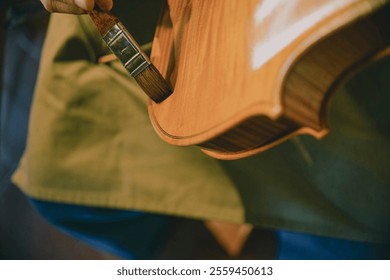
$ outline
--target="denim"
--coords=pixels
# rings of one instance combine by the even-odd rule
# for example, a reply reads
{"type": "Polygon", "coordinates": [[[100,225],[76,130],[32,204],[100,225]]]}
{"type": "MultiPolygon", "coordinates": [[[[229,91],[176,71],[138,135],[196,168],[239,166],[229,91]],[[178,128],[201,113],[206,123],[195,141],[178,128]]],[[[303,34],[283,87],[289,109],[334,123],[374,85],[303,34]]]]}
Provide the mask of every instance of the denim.
{"type": "Polygon", "coordinates": [[[168,216],[148,214],[142,212],[119,210],[81,206],[47,202],[31,199],[32,204],[42,216],[53,225],[63,232],[68,234],[95,248],[118,256],[125,259],[149,259],[154,257],[158,252],[168,235],[170,226],[174,219],[168,216]]]}
{"type": "Polygon", "coordinates": [[[390,250],[389,245],[375,243],[363,242],[317,236],[309,234],[285,231],[276,231],[278,247],[277,258],[283,260],[365,260],[386,259],[390,259],[390,250]]]}
{"type": "MultiPolygon", "coordinates": [[[[169,236],[169,229],[175,219],[167,216],[150,214],[134,211],[116,210],[72,205],[48,202],[31,199],[32,203],[42,216],[62,231],[75,237],[99,250],[103,250],[127,259],[150,259],[156,257],[169,236]]],[[[277,239],[276,260],[358,260],[389,259],[389,245],[366,242],[362,242],[325,237],[302,233],[279,230],[275,232],[277,239]]]]}

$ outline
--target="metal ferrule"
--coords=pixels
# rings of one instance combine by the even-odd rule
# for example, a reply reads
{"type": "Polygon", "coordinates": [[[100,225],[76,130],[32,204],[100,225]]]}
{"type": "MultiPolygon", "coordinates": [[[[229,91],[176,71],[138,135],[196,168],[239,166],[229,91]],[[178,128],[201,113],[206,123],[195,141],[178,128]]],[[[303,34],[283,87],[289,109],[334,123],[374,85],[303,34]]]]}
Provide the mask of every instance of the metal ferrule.
{"type": "Polygon", "coordinates": [[[103,39],[111,50],[118,58],[131,75],[135,77],[150,65],[151,63],[150,59],[149,59],[126,29],[121,23],[116,23],[103,37],[103,39]]]}

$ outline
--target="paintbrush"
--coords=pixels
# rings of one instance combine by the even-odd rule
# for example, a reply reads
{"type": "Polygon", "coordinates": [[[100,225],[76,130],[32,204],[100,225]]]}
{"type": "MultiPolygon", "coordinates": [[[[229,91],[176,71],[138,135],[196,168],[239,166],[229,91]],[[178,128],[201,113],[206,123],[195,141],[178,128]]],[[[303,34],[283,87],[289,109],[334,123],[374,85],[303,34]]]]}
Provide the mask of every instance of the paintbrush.
{"type": "Polygon", "coordinates": [[[93,21],[106,44],[124,66],[130,74],[136,80],[138,84],[144,91],[154,102],[159,103],[166,99],[172,92],[172,88],[153,64],[150,59],[140,47],[124,26],[119,20],[119,19],[107,12],[96,9],[88,12],[89,15],[93,21]]]}

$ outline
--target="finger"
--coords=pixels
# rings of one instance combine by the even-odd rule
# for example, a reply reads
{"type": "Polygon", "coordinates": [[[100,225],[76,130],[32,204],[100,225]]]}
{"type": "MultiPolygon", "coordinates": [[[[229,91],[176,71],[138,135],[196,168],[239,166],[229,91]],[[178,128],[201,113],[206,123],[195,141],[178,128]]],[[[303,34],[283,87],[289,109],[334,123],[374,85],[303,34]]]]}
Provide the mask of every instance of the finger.
{"type": "MultiPolygon", "coordinates": [[[[95,2],[95,0],[70,0],[76,5],[85,10],[90,11],[94,8],[95,2]]],[[[64,0],[67,1],[69,1],[69,0],[64,0]]],[[[63,0],[61,0],[61,1],[65,1],[63,0]]]]}
{"type": "MultiPolygon", "coordinates": [[[[68,5],[73,6],[75,6],[81,8],[81,9],[89,11],[93,9],[95,2],[95,0],[50,0],[49,2],[57,3],[61,2],[68,5]]],[[[57,5],[56,3],[55,5],[57,5]]]]}
{"type": "Polygon", "coordinates": [[[113,0],[96,0],[96,2],[100,8],[106,11],[108,11],[112,9],[113,5],[113,0]]]}
{"type": "Polygon", "coordinates": [[[67,0],[58,0],[56,1],[62,2],[66,4],[73,5],[77,6],[87,11],[89,11],[93,9],[96,2],[102,10],[108,11],[112,9],[113,4],[113,0],[67,0]]]}
{"type": "Polygon", "coordinates": [[[79,14],[83,14],[86,12],[81,8],[77,7],[77,6],[65,3],[59,1],[47,0],[41,0],[41,2],[47,11],[51,12],[64,13],[79,14]]]}

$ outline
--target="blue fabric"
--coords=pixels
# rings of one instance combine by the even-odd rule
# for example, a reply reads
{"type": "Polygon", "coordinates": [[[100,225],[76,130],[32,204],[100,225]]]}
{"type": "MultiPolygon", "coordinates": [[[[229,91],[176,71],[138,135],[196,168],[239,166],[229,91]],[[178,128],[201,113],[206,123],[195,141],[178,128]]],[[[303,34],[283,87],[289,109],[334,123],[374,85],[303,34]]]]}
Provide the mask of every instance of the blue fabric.
{"type": "Polygon", "coordinates": [[[17,166],[25,148],[30,108],[39,64],[41,49],[46,31],[46,23],[48,15],[45,13],[40,4],[35,1],[19,1],[12,4],[8,11],[7,25],[4,49],[4,65],[0,65],[3,69],[0,93],[0,194],[6,187],[10,186],[10,179],[17,166]]]}
{"type": "MultiPolygon", "coordinates": [[[[31,200],[36,209],[50,222],[63,231],[85,242],[98,249],[110,252],[127,259],[146,259],[153,258],[169,236],[169,229],[174,219],[166,216],[149,214],[141,212],[98,208],[31,200]]],[[[379,244],[338,239],[294,232],[276,231],[277,241],[277,259],[292,260],[328,260],[389,259],[389,246],[379,244]]]]}
{"type": "Polygon", "coordinates": [[[41,214],[45,218],[52,224],[64,232],[90,245],[95,248],[112,253],[126,259],[149,259],[154,257],[169,234],[169,228],[174,219],[170,217],[160,215],[146,214],[141,212],[116,210],[100,208],[71,205],[31,200],[32,204],[41,214]]]}
{"type": "Polygon", "coordinates": [[[373,243],[345,240],[300,233],[283,231],[277,231],[277,236],[278,248],[277,259],[290,260],[362,260],[385,259],[389,259],[390,257],[389,245],[373,243]]]}

